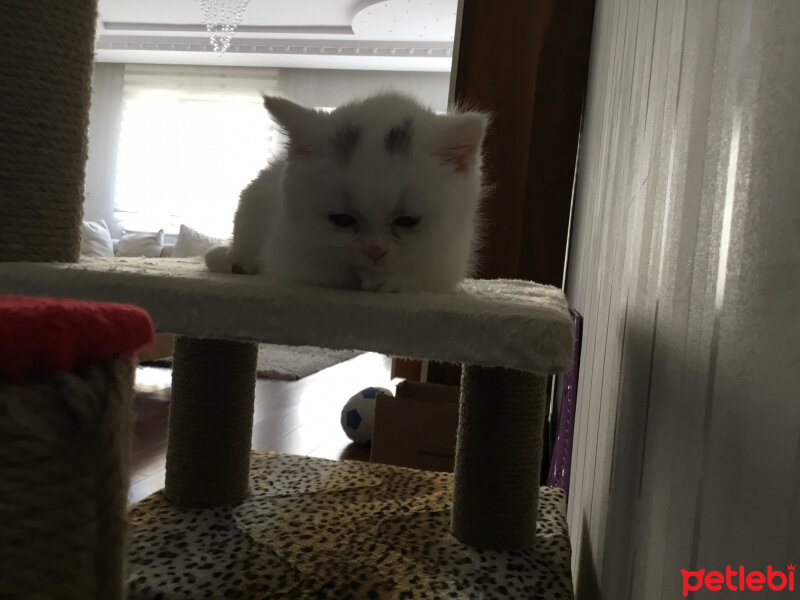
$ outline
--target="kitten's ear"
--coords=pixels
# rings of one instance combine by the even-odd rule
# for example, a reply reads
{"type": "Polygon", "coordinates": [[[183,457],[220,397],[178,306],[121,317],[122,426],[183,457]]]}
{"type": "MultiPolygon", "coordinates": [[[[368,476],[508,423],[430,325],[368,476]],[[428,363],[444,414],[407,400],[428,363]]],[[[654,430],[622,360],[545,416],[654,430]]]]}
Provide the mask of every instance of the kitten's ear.
{"type": "Polygon", "coordinates": [[[324,113],[303,107],[284,98],[263,95],[264,105],[272,117],[281,127],[289,138],[289,157],[301,157],[311,155],[318,151],[318,142],[322,125],[325,119],[324,113]]]}
{"type": "Polygon", "coordinates": [[[466,112],[458,114],[443,115],[439,119],[439,127],[435,133],[432,154],[440,159],[443,165],[449,166],[459,173],[468,172],[476,165],[480,156],[481,146],[488,124],[489,119],[486,114],[478,112],[466,112]]]}

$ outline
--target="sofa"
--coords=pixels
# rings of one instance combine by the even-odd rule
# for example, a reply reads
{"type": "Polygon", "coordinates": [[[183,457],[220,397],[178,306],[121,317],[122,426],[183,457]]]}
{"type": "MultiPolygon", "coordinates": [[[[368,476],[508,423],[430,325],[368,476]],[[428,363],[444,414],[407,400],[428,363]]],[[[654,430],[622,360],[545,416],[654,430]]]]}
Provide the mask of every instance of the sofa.
{"type": "MultiPolygon", "coordinates": [[[[120,238],[113,238],[104,220],[96,221],[83,221],[81,240],[81,257],[136,257],[140,256],[158,258],[202,256],[208,249],[222,240],[201,233],[182,223],[174,243],[164,243],[165,234],[163,229],[156,232],[124,232],[120,238]]],[[[138,362],[146,362],[168,357],[173,355],[175,336],[171,333],[157,333],[153,345],[140,350],[137,355],[138,362]]]]}

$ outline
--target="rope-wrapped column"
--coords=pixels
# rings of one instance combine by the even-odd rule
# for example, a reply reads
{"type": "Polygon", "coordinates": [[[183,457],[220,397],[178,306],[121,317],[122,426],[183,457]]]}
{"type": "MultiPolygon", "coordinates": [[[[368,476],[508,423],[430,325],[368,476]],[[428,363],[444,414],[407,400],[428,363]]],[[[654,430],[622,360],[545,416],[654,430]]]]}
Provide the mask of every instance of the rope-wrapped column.
{"type": "Polygon", "coordinates": [[[3,83],[0,98],[0,121],[3,125],[0,141],[0,261],[48,261],[73,262],[78,259],[80,247],[80,223],[83,211],[85,164],[87,156],[87,133],[94,48],[97,0],[38,0],[34,2],[0,2],[0,20],[3,24],[3,34],[0,38],[0,72],[3,83]]]}
{"type": "Polygon", "coordinates": [[[462,373],[460,409],[456,455],[453,505],[451,519],[451,531],[456,538],[475,547],[500,550],[516,550],[531,547],[535,540],[538,491],[542,454],[546,377],[503,368],[489,368],[465,365],[462,373]]]}
{"type": "Polygon", "coordinates": [[[240,502],[247,496],[253,418],[257,346],[253,343],[194,338],[178,336],[175,343],[167,455],[165,496],[173,503],[190,506],[213,506],[240,502]]]}
{"type": "Polygon", "coordinates": [[[54,372],[31,383],[16,385],[0,382],[0,568],[0,597],[115,600],[123,597],[129,440],[134,367],[128,358],[118,358],[96,365],[80,367],[73,372],[54,372]]]}

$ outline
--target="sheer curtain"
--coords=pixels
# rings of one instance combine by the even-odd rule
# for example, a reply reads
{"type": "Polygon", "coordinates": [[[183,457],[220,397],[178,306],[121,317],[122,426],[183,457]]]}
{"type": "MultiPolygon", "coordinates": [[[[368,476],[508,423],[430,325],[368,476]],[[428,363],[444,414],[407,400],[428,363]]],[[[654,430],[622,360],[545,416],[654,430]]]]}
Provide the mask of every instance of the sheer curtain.
{"type": "Polygon", "coordinates": [[[209,235],[223,237],[230,235],[239,193],[280,147],[281,135],[263,107],[260,93],[275,92],[278,70],[154,65],[125,65],[122,117],[116,172],[115,216],[127,231],[153,231],[164,229],[166,233],[177,233],[181,222],[209,235]]]}

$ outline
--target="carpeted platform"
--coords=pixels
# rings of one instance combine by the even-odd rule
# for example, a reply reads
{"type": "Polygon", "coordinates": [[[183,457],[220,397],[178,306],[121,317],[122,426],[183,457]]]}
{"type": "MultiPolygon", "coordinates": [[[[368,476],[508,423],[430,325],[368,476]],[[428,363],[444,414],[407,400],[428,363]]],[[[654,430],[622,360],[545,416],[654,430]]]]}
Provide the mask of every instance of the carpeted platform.
{"type": "Polygon", "coordinates": [[[453,474],[427,472],[353,461],[338,462],[306,457],[253,452],[250,475],[250,496],[240,505],[192,510],[171,505],[160,492],[131,507],[130,599],[269,598],[499,598],[572,599],[569,544],[563,491],[555,488],[542,488],[539,497],[536,544],[531,550],[514,552],[480,551],[453,539],[449,527],[453,474]]]}
{"type": "Polygon", "coordinates": [[[157,329],[191,337],[319,346],[335,349],[374,351],[389,355],[512,369],[544,375],[567,371],[572,364],[573,327],[563,292],[554,287],[518,280],[465,280],[455,293],[408,293],[386,294],[272,282],[262,277],[209,273],[201,258],[163,259],[117,257],[113,259],[84,258],[78,263],[0,263],[0,292],[80,298],[128,303],[147,309],[157,329]]]}

